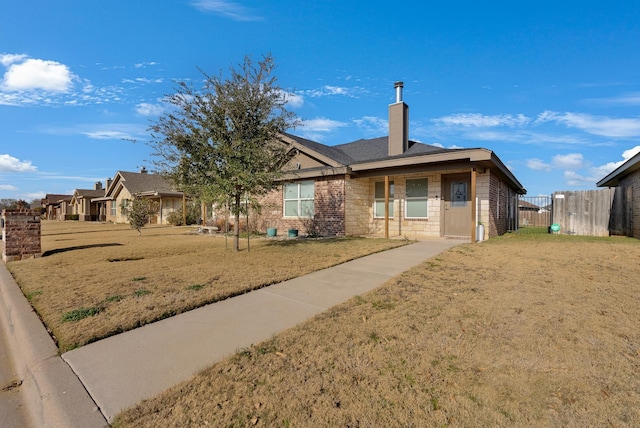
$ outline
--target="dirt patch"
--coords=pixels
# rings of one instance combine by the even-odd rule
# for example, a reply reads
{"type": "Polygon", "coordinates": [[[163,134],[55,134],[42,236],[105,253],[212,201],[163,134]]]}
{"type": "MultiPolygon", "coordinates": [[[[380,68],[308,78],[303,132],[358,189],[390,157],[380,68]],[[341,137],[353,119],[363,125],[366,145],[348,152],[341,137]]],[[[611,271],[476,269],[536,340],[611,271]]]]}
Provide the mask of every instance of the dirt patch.
{"type": "Polygon", "coordinates": [[[640,418],[640,258],[640,241],[629,239],[599,239],[544,235],[536,236],[510,235],[477,245],[462,245],[407,272],[374,291],[358,297],[264,343],[248,348],[202,372],[196,377],[119,416],[115,426],[444,426],[633,426],[640,418]]]}

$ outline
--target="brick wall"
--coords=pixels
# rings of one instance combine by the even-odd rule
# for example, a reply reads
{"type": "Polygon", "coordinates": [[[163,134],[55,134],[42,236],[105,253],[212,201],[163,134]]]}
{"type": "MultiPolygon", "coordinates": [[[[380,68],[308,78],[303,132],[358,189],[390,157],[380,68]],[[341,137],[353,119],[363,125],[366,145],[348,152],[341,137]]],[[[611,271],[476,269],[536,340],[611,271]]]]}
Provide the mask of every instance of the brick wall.
{"type": "Polygon", "coordinates": [[[625,190],[631,188],[631,201],[627,201],[627,203],[631,203],[631,228],[633,237],[640,239],[640,170],[637,170],[620,180],[619,187],[623,187],[625,190]]]}
{"type": "Polygon", "coordinates": [[[301,235],[309,234],[312,225],[320,236],[345,236],[345,179],[342,175],[337,177],[325,177],[316,179],[314,183],[314,206],[315,216],[314,220],[299,218],[285,218],[283,214],[283,190],[282,186],[260,199],[261,213],[256,220],[256,228],[265,233],[267,228],[277,228],[280,235],[285,234],[289,228],[298,229],[301,235]]]}
{"type": "MultiPolygon", "coordinates": [[[[491,174],[489,178],[489,212],[488,233],[488,237],[492,237],[504,234],[508,229],[508,198],[512,197],[512,193],[509,189],[495,174],[491,174]]],[[[487,226],[487,222],[483,222],[485,225],[485,229],[487,226]]]]}
{"type": "Polygon", "coordinates": [[[2,227],[2,259],[4,263],[30,258],[41,256],[41,231],[40,214],[36,211],[11,211],[3,210],[1,219],[2,227]]]}

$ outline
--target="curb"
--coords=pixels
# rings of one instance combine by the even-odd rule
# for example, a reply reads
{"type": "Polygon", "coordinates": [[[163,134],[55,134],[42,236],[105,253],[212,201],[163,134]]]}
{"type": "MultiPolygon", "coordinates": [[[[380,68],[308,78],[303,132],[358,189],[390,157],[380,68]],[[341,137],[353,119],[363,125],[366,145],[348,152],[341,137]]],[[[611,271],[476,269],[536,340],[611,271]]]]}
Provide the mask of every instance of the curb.
{"type": "Polygon", "coordinates": [[[8,354],[17,375],[22,382],[20,390],[29,425],[35,427],[60,427],[79,428],[108,427],[108,424],[78,378],[58,354],[58,349],[4,264],[0,262],[0,334],[8,348],[8,354]]]}

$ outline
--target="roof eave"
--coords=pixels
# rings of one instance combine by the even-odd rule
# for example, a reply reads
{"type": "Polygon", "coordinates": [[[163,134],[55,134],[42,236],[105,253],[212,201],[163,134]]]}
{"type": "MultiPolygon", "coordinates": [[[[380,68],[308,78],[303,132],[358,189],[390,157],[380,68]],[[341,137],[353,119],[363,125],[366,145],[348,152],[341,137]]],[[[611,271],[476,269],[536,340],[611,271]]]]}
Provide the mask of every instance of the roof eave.
{"type": "Polygon", "coordinates": [[[614,170],[601,180],[595,184],[599,187],[613,187],[617,186],[622,178],[631,173],[635,171],[640,169],[640,152],[614,170]]]}

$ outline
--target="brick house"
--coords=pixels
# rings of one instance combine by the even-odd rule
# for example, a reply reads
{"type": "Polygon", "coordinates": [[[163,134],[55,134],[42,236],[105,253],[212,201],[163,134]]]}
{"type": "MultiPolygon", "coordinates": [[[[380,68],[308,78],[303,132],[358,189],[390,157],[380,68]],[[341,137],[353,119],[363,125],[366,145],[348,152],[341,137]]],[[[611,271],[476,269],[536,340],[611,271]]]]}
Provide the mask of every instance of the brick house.
{"type": "Polygon", "coordinates": [[[597,183],[597,187],[615,187],[614,196],[611,213],[618,213],[618,218],[612,218],[610,221],[610,233],[631,236],[635,238],[640,238],[640,153],[638,153],[617,168],[597,183]]]}
{"type": "Polygon", "coordinates": [[[477,224],[482,224],[485,231],[484,239],[505,233],[518,215],[515,195],[527,193],[513,174],[492,151],[483,148],[465,149],[448,149],[408,140],[408,107],[402,100],[402,82],[396,82],[396,102],[389,106],[389,136],[330,146],[285,133],[281,139],[293,152],[281,186],[262,200],[262,210],[259,223],[262,228],[272,227],[284,231],[292,227],[305,234],[311,229],[323,236],[368,235],[403,236],[412,239],[432,237],[461,237],[476,239],[477,224]]]}
{"type": "Polygon", "coordinates": [[[41,204],[44,209],[44,217],[48,220],[65,220],[67,215],[71,214],[70,205],[73,195],[53,194],[46,194],[44,198],[41,200],[41,204]]]}
{"type": "Polygon", "coordinates": [[[148,173],[144,167],[139,172],[118,171],[112,180],[107,180],[107,188],[103,197],[93,198],[92,203],[98,204],[98,211],[104,214],[104,220],[116,223],[124,223],[128,221],[127,217],[123,212],[122,207],[128,205],[134,197],[141,197],[157,203],[158,210],[150,219],[150,224],[168,224],[168,216],[173,212],[182,208],[183,200],[183,193],[175,190],[173,184],[161,175],[148,173]]]}
{"type": "Polygon", "coordinates": [[[93,199],[102,197],[106,194],[101,182],[96,182],[94,189],[76,189],[70,203],[70,214],[78,215],[78,220],[83,221],[97,221],[100,219],[101,209],[102,205],[93,199]]]}

